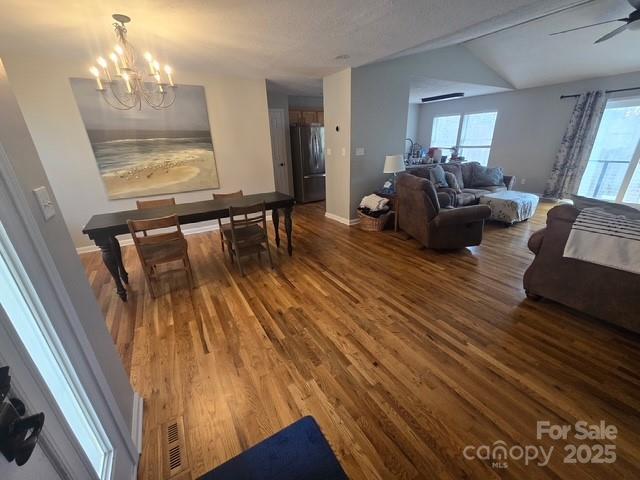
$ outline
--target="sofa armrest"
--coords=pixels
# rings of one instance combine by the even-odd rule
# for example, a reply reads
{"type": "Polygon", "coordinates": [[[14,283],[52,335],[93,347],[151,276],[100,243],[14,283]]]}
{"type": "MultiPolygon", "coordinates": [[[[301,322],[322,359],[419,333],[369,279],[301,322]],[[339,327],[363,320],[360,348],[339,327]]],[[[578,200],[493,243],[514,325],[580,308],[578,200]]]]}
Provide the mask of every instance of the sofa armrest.
{"type": "Polygon", "coordinates": [[[452,189],[438,189],[437,196],[439,203],[440,208],[446,208],[451,206],[455,206],[455,197],[452,189]]]}
{"type": "Polygon", "coordinates": [[[539,253],[546,230],[546,228],[543,228],[533,233],[528,242],[528,247],[530,251],[537,255],[539,253]]]}
{"type": "Polygon", "coordinates": [[[504,175],[504,183],[508,190],[512,190],[515,186],[516,182],[516,176],[514,175],[510,176],[508,175],[504,175]]]}
{"type": "Polygon", "coordinates": [[[491,210],[489,206],[485,205],[472,205],[474,206],[469,206],[446,210],[441,210],[434,221],[437,226],[442,226],[475,222],[482,221],[490,216],[491,210]]]}

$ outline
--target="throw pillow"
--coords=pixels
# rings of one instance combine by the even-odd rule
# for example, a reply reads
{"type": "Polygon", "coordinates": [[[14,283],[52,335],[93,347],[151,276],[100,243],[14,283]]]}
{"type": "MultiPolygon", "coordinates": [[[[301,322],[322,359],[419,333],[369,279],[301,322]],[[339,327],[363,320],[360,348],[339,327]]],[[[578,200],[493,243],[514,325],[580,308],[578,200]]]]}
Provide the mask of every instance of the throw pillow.
{"type": "Polygon", "coordinates": [[[441,165],[437,165],[431,168],[430,173],[430,179],[433,184],[437,187],[447,187],[448,185],[445,176],[445,172],[441,165]]]}
{"type": "Polygon", "coordinates": [[[503,169],[500,167],[495,167],[491,168],[476,164],[473,168],[473,178],[472,180],[474,188],[478,187],[497,186],[504,186],[504,178],[503,169]]]}
{"type": "Polygon", "coordinates": [[[456,162],[446,163],[442,164],[442,168],[447,172],[453,173],[455,175],[457,182],[459,188],[464,188],[463,176],[462,171],[460,164],[456,162]]]}
{"type": "Polygon", "coordinates": [[[463,162],[458,165],[460,165],[463,182],[460,188],[473,188],[473,171],[475,166],[480,164],[477,162],[463,162]]]}
{"type": "Polygon", "coordinates": [[[640,210],[636,208],[626,205],[576,195],[572,195],[574,207],[580,210],[587,208],[598,207],[609,213],[616,215],[623,215],[630,219],[640,220],[640,210]]]}
{"type": "Polygon", "coordinates": [[[452,173],[447,171],[446,173],[445,171],[445,178],[449,188],[453,190],[457,193],[461,193],[462,191],[459,186],[456,176],[452,173]]]}

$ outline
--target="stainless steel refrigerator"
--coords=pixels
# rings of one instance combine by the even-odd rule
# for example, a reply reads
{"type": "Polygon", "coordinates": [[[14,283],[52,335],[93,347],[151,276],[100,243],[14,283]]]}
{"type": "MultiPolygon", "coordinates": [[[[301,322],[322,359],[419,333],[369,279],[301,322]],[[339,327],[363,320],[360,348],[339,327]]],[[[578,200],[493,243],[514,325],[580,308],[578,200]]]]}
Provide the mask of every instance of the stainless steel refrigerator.
{"type": "Polygon", "coordinates": [[[324,126],[291,126],[290,130],[295,196],[297,202],[302,203],[325,200],[325,167],[324,144],[324,126]]]}

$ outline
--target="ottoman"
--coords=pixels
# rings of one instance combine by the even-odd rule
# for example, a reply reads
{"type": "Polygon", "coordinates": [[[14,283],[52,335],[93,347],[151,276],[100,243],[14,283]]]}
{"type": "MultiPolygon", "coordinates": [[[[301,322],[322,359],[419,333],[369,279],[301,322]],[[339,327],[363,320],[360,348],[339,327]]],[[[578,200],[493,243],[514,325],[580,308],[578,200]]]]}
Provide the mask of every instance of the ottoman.
{"type": "Polygon", "coordinates": [[[487,205],[491,208],[491,215],[489,220],[499,221],[511,225],[518,222],[524,221],[532,217],[535,213],[539,200],[538,196],[533,194],[511,190],[508,190],[485,195],[480,198],[479,203],[487,205]]]}

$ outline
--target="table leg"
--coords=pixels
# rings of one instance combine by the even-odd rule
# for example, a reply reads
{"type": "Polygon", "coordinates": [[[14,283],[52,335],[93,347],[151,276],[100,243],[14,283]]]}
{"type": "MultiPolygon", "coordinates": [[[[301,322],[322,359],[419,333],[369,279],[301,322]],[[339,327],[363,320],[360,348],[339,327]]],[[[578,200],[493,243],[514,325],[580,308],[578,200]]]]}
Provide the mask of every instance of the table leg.
{"type": "Polygon", "coordinates": [[[293,207],[287,207],[284,209],[285,217],[285,228],[287,236],[287,248],[289,256],[292,256],[292,249],[293,251],[292,242],[292,213],[293,207]]]}
{"type": "Polygon", "coordinates": [[[96,245],[101,249],[103,262],[109,271],[115,283],[118,296],[124,301],[127,302],[127,292],[121,280],[119,270],[117,255],[115,247],[114,238],[112,237],[107,237],[107,238],[96,240],[96,245]]]}
{"type": "Polygon", "coordinates": [[[394,232],[398,232],[399,230],[399,212],[400,208],[398,199],[396,197],[394,208],[395,206],[394,225],[394,232]]]}
{"type": "Polygon", "coordinates": [[[279,248],[280,244],[279,223],[279,210],[275,207],[272,211],[272,218],[274,226],[275,232],[275,240],[277,248],[279,248]]]}
{"type": "Polygon", "coordinates": [[[121,249],[118,239],[114,236],[112,240],[113,242],[113,247],[116,258],[118,268],[120,277],[124,283],[128,285],[129,281],[128,277],[128,273],[125,268],[123,263],[121,249]]]}

